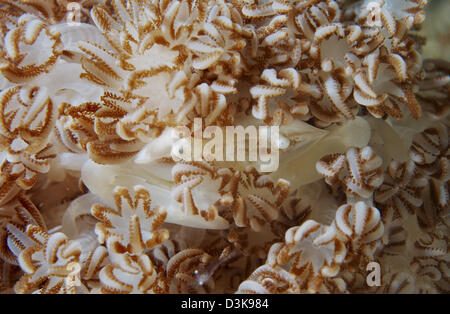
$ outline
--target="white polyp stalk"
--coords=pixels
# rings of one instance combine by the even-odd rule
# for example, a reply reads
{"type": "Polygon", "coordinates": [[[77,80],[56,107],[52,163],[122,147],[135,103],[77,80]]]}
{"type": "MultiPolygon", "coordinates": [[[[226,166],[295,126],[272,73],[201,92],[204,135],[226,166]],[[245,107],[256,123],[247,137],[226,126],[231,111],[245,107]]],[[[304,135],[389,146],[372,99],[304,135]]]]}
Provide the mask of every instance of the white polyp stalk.
{"type": "Polygon", "coordinates": [[[174,183],[165,179],[164,168],[158,177],[153,171],[149,171],[150,166],[136,165],[130,162],[119,165],[101,165],[89,160],[84,165],[81,172],[81,179],[91,192],[97,195],[110,206],[114,208],[115,204],[113,191],[116,186],[121,186],[126,188],[132,190],[135,185],[141,185],[148,189],[150,193],[152,207],[160,206],[166,209],[167,215],[165,222],[196,228],[213,229],[226,229],[230,226],[226,220],[218,216],[213,221],[207,221],[199,215],[186,215],[182,210],[182,205],[171,198],[171,191],[174,183]]]}
{"type": "Polygon", "coordinates": [[[62,219],[62,230],[68,237],[73,238],[77,238],[80,232],[77,227],[76,222],[77,217],[91,213],[91,208],[94,204],[99,203],[103,203],[100,197],[91,193],[87,193],[73,200],[65,212],[62,219]]]}
{"type": "Polygon", "coordinates": [[[322,139],[316,143],[312,144],[309,148],[282,154],[280,156],[280,165],[278,170],[270,175],[275,181],[280,178],[286,179],[290,182],[291,190],[294,190],[300,187],[313,182],[322,178],[316,170],[315,166],[318,160],[324,156],[329,154],[340,153],[345,153],[349,147],[363,147],[367,145],[370,139],[371,131],[369,124],[362,118],[358,117],[354,120],[350,120],[342,126],[330,128],[330,133],[322,139]]]}

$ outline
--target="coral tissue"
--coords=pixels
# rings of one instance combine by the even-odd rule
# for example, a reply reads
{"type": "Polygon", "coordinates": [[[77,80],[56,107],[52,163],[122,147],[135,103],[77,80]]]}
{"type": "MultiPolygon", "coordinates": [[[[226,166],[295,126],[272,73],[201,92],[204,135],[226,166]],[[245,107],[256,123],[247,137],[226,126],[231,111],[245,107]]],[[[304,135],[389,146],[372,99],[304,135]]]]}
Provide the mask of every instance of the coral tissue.
{"type": "Polygon", "coordinates": [[[445,60],[425,59],[421,53],[425,38],[419,35],[427,0],[117,0],[0,0],[0,293],[450,293],[449,215],[449,118],[450,64],[445,60]],[[279,152],[279,168],[265,173],[262,161],[174,160],[171,154],[177,126],[194,132],[194,120],[201,121],[202,128],[235,126],[278,127],[280,134],[273,151],[279,152]],[[368,280],[368,265],[379,265],[375,283],[368,280]]]}

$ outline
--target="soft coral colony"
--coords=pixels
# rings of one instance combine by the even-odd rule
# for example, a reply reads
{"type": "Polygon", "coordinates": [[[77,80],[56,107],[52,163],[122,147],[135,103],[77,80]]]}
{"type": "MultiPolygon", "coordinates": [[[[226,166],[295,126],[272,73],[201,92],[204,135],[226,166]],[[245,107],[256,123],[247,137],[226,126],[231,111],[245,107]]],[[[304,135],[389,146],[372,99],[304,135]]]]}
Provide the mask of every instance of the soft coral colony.
{"type": "Polygon", "coordinates": [[[382,0],[366,1],[314,0],[76,0],[78,25],[67,19],[68,0],[0,0],[1,37],[0,66],[0,140],[1,154],[0,201],[0,291],[4,293],[426,293],[449,293],[449,98],[450,64],[443,60],[425,60],[420,53],[424,40],[418,33],[427,0],[382,0]],[[206,126],[279,126],[280,167],[274,173],[263,173],[258,162],[175,161],[171,158],[172,132],[177,125],[192,128],[196,117],[206,126]],[[378,262],[381,272],[379,285],[369,286],[366,281],[368,263],[378,262]],[[376,5],[377,22],[368,8],[376,5]]]}

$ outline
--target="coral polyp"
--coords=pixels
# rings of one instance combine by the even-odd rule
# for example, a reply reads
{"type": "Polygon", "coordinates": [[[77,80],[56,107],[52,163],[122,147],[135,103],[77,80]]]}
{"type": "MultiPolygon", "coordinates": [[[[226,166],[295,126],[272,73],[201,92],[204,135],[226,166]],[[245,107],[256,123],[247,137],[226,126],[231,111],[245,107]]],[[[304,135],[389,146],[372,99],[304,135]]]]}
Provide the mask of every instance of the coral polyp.
{"type": "Polygon", "coordinates": [[[149,294],[196,293],[450,293],[449,278],[449,121],[450,62],[439,59],[427,59],[423,53],[425,39],[419,32],[425,20],[426,0],[83,0],[0,0],[0,293],[46,293],[142,293],[149,294]],[[369,285],[367,266],[379,265],[379,282],[369,285]],[[192,152],[192,160],[174,157],[192,152]],[[278,167],[267,169],[274,159],[278,167]]]}

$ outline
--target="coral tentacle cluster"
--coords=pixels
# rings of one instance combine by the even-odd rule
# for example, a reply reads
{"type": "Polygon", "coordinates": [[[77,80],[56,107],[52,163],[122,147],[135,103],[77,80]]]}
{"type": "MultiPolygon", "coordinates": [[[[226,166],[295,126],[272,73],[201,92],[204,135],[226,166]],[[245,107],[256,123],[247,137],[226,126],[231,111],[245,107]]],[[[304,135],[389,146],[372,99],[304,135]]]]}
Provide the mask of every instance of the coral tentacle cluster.
{"type": "MultiPolygon", "coordinates": [[[[426,0],[183,0],[0,0],[0,293],[152,293],[450,293],[449,136],[450,62],[422,57],[424,41],[417,32],[425,19],[426,0]],[[195,135],[228,132],[230,127],[272,131],[260,134],[257,142],[278,135],[266,152],[277,154],[278,168],[265,173],[264,162],[247,149],[248,160],[203,158],[191,160],[174,159],[174,148],[182,141],[205,148],[212,146],[195,135]],[[374,263],[379,266],[375,284],[369,280],[367,268],[374,263]]],[[[249,131],[240,143],[250,144],[254,139],[249,131]]],[[[228,153],[231,143],[214,146],[228,153]]]]}

